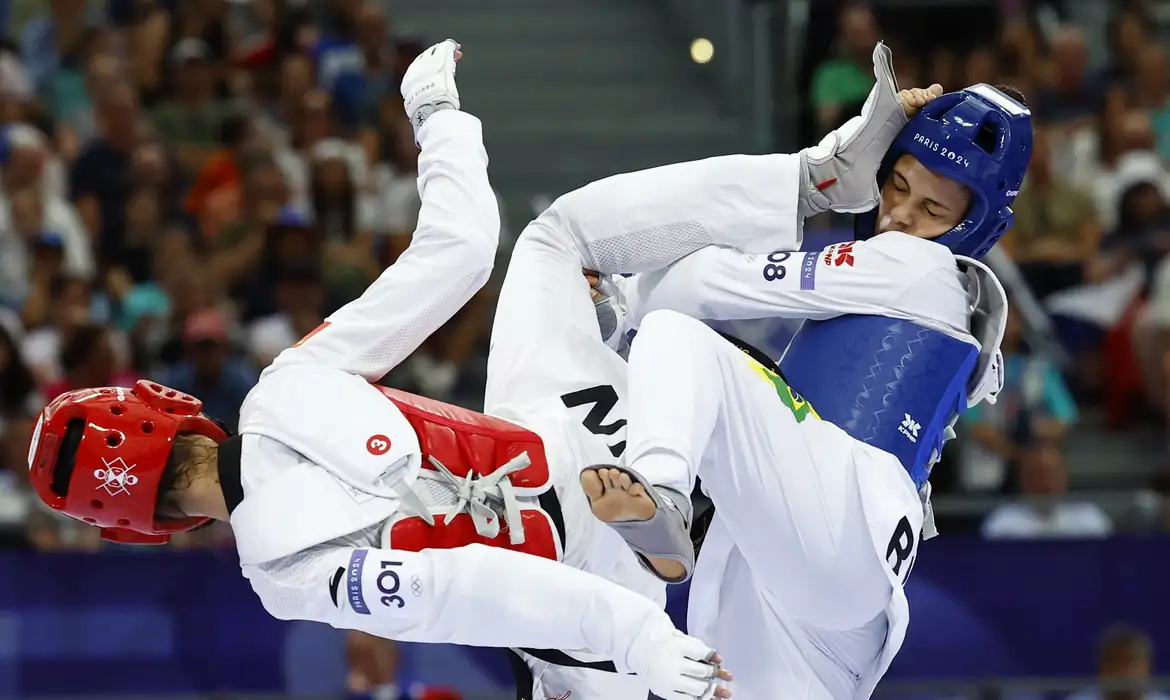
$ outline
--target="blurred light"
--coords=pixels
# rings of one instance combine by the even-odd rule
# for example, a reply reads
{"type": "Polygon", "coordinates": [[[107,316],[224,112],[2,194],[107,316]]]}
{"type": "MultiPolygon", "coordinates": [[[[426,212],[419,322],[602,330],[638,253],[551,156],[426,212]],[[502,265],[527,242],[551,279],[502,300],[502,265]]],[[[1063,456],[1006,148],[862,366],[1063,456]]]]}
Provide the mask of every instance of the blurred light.
{"type": "Polygon", "coordinates": [[[710,40],[703,38],[698,38],[693,40],[690,46],[690,56],[695,63],[701,64],[705,64],[711,61],[714,53],[714,47],[710,40]]]}

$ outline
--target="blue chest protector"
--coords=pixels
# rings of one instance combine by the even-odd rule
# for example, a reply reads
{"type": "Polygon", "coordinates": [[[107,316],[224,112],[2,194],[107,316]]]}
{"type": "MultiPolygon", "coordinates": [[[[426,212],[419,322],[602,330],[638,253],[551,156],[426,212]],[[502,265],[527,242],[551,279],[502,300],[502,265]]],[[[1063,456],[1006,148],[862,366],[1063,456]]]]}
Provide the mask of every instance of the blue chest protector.
{"type": "Polygon", "coordinates": [[[924,485],[944,443],[944,432],[967,406],[967,386],[979,359],[979,347],[915,323],[881,316],[847,315],[823,321],[806,321],[791,342],[779,365],[787,383],[812,405],[821,418],[836,425],[852,437],[897,457],[919,490],[924,485]]]}

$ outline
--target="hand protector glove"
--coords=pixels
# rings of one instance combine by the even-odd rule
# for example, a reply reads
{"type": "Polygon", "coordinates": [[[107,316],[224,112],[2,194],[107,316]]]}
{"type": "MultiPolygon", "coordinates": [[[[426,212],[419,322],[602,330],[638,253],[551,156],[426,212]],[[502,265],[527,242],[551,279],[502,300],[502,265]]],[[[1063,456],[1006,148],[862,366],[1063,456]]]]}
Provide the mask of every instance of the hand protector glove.
{"type": "Polygon", "coordinates": [[[718,687],[717,676],[721,669],[713,660],[717,653],[699,640],[678,631],[663,613],[663,625],[641,630],[631,646],[627,658],[627,662],[631,670],[646,679],[652,693],[664,700],[709,700],[714,697],[718,687]]]}
{"type": "Polygon", "coordinates": [[[878,168],[900,131],[909,121],[900,98],[889,48],[879,41],[873,52],[875,83],[865,103],[861,114],[829,134],[816,146],[800,151],[802,165],[801,176],[800,213],[805,217],[828,210],[843,213],[861,213],[876,207],[880,200],[880,188],[876,180],[878,168]]]}
{"type": "Polygon", "coordinates": [[[460,103],[455,78],[457,56],[460,46],[451,38],[424,50],[409,66],[402,80],[401,87],[405,111],[411,122],[418,143],[418,130],[430,115],[441,109],[460,109],[460,103]]]}

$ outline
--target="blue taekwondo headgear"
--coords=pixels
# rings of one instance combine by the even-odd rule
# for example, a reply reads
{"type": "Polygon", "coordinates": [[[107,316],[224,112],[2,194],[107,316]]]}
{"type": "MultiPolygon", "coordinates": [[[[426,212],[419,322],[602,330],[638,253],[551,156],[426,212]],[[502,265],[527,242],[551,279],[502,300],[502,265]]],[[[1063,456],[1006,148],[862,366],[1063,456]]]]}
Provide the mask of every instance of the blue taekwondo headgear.
{"type": "MultiPolygon", "coordinates": [[[[1031,114],[1027,107],[989,85],[978,84],[961,91],[942,95],[924,107],[901,131],[882,162],[877,175],[878,184],[883,184],[900,156],[908,153],[934,173],[958,182],[969,190],[971,198],[968,213],[958,225],[933,240],[950,248],[955,254],[977,259],[982,258],[1011,225],[1014,216],[1010,206],[1018,193],[1032,153],[1033,137],[1031,114]]],[[[877,208],[855,217],[855,235],[860,241],[876,235],[877,208]]]]}

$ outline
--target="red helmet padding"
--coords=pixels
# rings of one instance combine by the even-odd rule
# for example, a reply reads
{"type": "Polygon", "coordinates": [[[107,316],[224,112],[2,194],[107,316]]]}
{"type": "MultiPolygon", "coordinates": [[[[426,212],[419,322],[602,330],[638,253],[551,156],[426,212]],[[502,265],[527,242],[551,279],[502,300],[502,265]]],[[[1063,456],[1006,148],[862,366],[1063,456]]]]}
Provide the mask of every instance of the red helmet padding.
{"type": "Polygon", "coordinates": [[[45,408],[32,439],[29,458],[31,482],[42,501],[55,510],[102,528],[103,539],[116,542],[140,544],[163,544],[169,540],[170,533],[188,531],[207,522],[207,518],[190,518],[156,523],[154,515],[159,494],[159,485],[175,437],[181,433],[201,434],[219,443],[229,437],[219,425],[201,413],[202,402],[191,396],[150,381],[140,380],[133,389],[110,387],[71,391],[57,398],[45,408]],[[85,422],[65,495],[54,491],[54,472],[64,461],[60,452],[69,424],[76,419],[85,422]]]}

